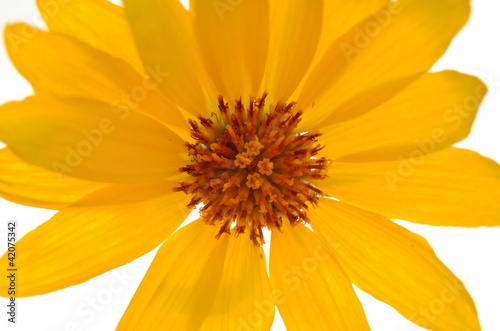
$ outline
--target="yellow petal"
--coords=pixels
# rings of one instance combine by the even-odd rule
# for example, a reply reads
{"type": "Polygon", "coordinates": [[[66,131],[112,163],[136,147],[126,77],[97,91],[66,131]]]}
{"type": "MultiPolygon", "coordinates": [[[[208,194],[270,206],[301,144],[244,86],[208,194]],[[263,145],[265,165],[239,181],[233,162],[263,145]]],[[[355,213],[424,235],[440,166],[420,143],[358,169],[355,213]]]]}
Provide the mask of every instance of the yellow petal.
{"type": "Polygon", "coordinates": [[[193,31],[193,16],[185,10],[178,0],[154,0],[150,1],[132,0],[123,0],[125,11],[130,25],[145,69],[147,73],[159,71],[163,73],[169,73],[159,87],[163,93],[175,103],[179,105],[194,116],[210,113],[207,109],[207,102],[205,98],[203,87],[204,83],[204,74],[195,45],[193,31]]]}
{"type": "Polygon", "coordinates": [[[211,309],[200,330],[206,331],[231,330],[244,330],[269,331],[273,322],[275,309],[266,268],[266,261],[263,249],[255,246],[247,235],[242,235],[237,238],[229,238],[228,246],[220,287],[211,309]]]}
{"type": "Polygon", "coordinates": [[[329,194],[343,201],[367,210],[382,214],[389,218],[402,219],[418,223],[442,226],[454,226],[473,227],[485,225],[490,226],[500,226],[500,166],[494,161],[469,150],[451,148],[426,156],[417,149],[405,160],[382,162],[354,163],[335,163],[331,165],[328,178],[322,183],[315,183],[329,194]]]}
{"type": "Polygon", "coordinates": [[[387,4],[388,0],[329,0],[327,1],[323,1],[323,23],[322,32],[316,55],[319,60],[334,42],[351,28],[372,14],[377,12],[387,4]]]}
{"type": "Polygon", "coordinates": [[[58,177],[54,172],[28,164],[17,158],[9,148],[5,148],[0,151],[0,196],[10,201],[21,204],[34,207],[54,209],[61,209],[87,195],[104,187],[104,184],[92,182],[61,175],[58,177]]]}
{"type": "Polygon", "coordinates": [[[241,96],[246,101],[249,96],[256,96],[259,91],[263,76],[268,52],[269,32],[269,7],[268,0],[237,1],[220,1],[193,0],[190,5],[195,17],[195,33],[203,58],[206,70],[213,81],[217,94],[222,94],[230,103],[241,96]]]}
{"type": "Polygon", "coordinates": [[[178,174],[178,169],[185,164],[182,155],[186,154],[183,141],[174,133],[160,124],[140,114],[123,109],[111,109],[108,105],[86,99],[59,99],[38,95],[19,102],[8,103],[0,108],[0,140],[4,141],[18,157],[25,161],[61,174],[102,182],[137,182],[159,180],[178,174]]]}
{"type": "Polygon", "coordinates": [[[35,29],[23,24],[15,24],[7,27],[5,32],[7,47],[10,57],[17,68],[30,82],[36,91],[66,97],[77,97],[92,98],[108,104],[110,108],[125,108],[145,114],[164,123],[187,138],[189,136],[187,123],[177,108],[160,93],[158,89],[169,75],[165,72],[157,72],[148,79],[136,72],[130,65],[123,61],[83,43],[71,37],[36,30],[36,36],[25,43],[18,44],[15,36],[22,36],[24,29],[35,29]]]}
{"type": "Polygon", "coordinates": [[[347,277],[333,252],[326,243],[304,226],[298,225],[292,228],[287,222],[283,222],[283,232],[272,231],[270,270],[272,286],[278,308],[288,330],[370,330],[361,305],[351,285],[351,281],[347,277]]]}
{"type": "MultiPolygon", "coordinates": [[[[86,197],[58,213],[51,219],[23,237],[16,243],[17,251],[21,253],[16,258],[16,262],[23,274],[18,280],[18,295],[24,297],[46,293],[84,282],[102,273],[125,264],[152,250],[168,237],[184,220],[190,211],[186,206],[189,200],[185,195],[172,192],[173,182],[160,182],[146,185],[113,186],[94,193],[86,197]]],[[[5,296],[7,284],[2,277],[1,292],[5,296]]],[[[0,261],[3,265],[7,265],[7,254],[0,261]]]]}
{"type": "Polygon", "coordinates": [[[361,161],[394,160],[404,158],[408,158],[410,153],[419,150],[425,155],[450,146],[466,137],[469,133],[478,108],[487,90],[483,83],[477,78],[452,71],[442,72],[425,74],[393,98],[365,114],[352,120],[339,123],[321,129],[324,135],[321,140],[326,146],[324,152],[327,157],[343,161],[361,161]]]}
{"type": "Polygon", "coordinates": [[[440,331],[479,331],[480,329],[474,304],[463,284],[437,257],[425,239],[379,215],[370,213],[330,199],[322,199],[318,208],[311,212],[312,226],[319,235],[335,239],[335,250],[343,267],[355,285],[382,301],[389,304],[411,321],[425,328],[440,331]]]}
{"type": "Polygon", "coordinates": [[[124,15],[123,8],[105,0],[75,0],[67,1],[37,0],[38,7],[42,16],[50,30],[54,32],[60,32],[75,37],[88,44],[115,57],[122,59],[129,63],[137,70],[142,73],[142,66],[134,44],[131,32],[124,15]]]}
{"type": "MultiPolygon", "coordinates": [[[[291,100],[297,100],[300,94],[302,87],[313,70],[334,42],[353,27],[368,17],[382,9],[387,5],[388,0],[329,0],[323,2],[322,29],[315,56],[309,68],[307,73],[293,96],[291,100]]],[[[310,105],[300,105],[306,108],[310,105]]]]}
{"type": "MultiPolygon", "coordinates": [[[[299,100],[299,105],[304,109],[313,106],[304,116],[304,122],[312,128],[322,121],[341,121],[345,117],[353,117],[357,115],[350,105],[365,102],[372,107],[385,101],[430,68],[445,51],[454,36],[468,19],[470,9],[468,0],[445,0],[441,1],[427,0],[389,1],[387,6],[348,31],[332,45],[323,58],[317,65],[305,85],[299,100]],[[368,98],[363,94],[380,86],[385,86],[389,90],[382,93],[370,93],[368,98]]],[[[357,111],[362,111],[368,107],[356,107],[357,111]]]]}
{"type": "Polygon", "coordinates": [[[281,100],[286,101],[295,90],[309,67],[315,53],[322,27],[323,1],[319,0],[307,0],[283,1],[270,1],[270,17],[272,17],[272,23],[270,27],[270,62],[266,72],[266,76],[265,89],[270,93],[270,97],[274,100],[281,100]]]}
{"type": "Polygon", "coordinates": [[[211,308],[220,285],[226,255],[229,236],[224,235],[218,240],[214,238],[219,229],[212,226],[208,226],[200,219],[182,228],[166,241],[160,249],[118,326],[117,331],[131,330],[135,331],[170,330],[173,326],[175,330],[198,330],[211,308]]]}

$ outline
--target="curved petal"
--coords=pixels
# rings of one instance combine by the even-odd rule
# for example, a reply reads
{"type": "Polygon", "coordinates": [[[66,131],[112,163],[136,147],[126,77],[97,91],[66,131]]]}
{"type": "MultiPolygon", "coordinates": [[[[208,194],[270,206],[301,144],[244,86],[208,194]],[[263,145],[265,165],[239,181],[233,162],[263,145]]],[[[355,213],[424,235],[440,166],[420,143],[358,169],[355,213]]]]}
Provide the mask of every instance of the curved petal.
{"type": "Polygon", "coordinates": [[[322,28],[323,0],[297,0],[295,1],[270,1],[270,17],[272,17],[272,23],[270,27],[270,42],[269,63],[267,68],[264,87],[270,94],[271,100],[278,100],[287,101],[295,90],[309,68],[317,47],[322,28]]]}
{"type": "Polygon", "coordinates": [[[277,294],[275,300],[288,331],[303,330],[370,330],[362,307],[352,287],[351,282],[342,269],[332,250],[312,232],[304,226],[298,225],[292,228],[287,222],[283,222],[283,232],[272,231],[270,259],[271,283],[277,294]]]}
{"type": "Polygon", "coordinates": [[[5,32],[6,36],[7,49],[12,61],[19,71],[33,86],[35,91],[65,97],[79,97],[96,99],[115,108],[125,108],[145,114],[171,127],[185,138],[189,137],[189,130],[187,122],[177,108],[160,93],[158,89],[164,82],[169,73],[159,72],[148,79],[139,74],[125,62],[112,56],[87,45],[74,38],[59,34],[38,31],[35,37],[25,44],[17,45],[12,36],[21,35],[25,29],[32,28],[24,24],[15,24],[7,27],[5,32]]]}
{"type": "Polygon", "coordinates": [[[206,69],[216,88],[216,92],[230,102],[242,97],[244,101],[251,96],[256,96],[260,89],[266,63],[266,58],[268,53],[269,33],[269,7],[268,0],[237,1],[221,1],[191,0],[191,9],[195,17],[195,33],[203,58],[206,69]]]}
{"type": "Polygon", "coordinates": [[[469,133],[479,106],[485,96],[487,89],[483,83],[475,77],[452,71],[442,72],[425,74],[396,96],[367,113],[352,120],[325,127],[321,130],[324,135],[321,140],[326,146],[323,152],[327,157],[341,161],[355,161],[360,162],[408,158],[410,153],[418,149],[425,155],[450,146],[466,137],[469,133]],[[421,145],[430,145],[425,148],[420,148],[421,145]]]}
{"type": "Polygon", "coordinates": [[[406,160],[383,162],[355,163],[335,163],[331,165],[329,176],[323,183],[319,181],[315,184],[330,195],[350,204],[393,218],[424,224],[443,226],[461,226],[465,227],[488,226],[500,226],[500,166],[494,161],[469,150],[451,148],[426,156],[417,148],[406,160]]]}
{"type": "MultiPolygon", "coordinates": [[[[206,101],[203,87],[205,78],[200,59],[197,53],[193,32],[193,16],[186,11],[178,0],[154,0],[150,1],[134,0],[123,0],[124,8],[135,39],[145,70],[149,74],[157,72],[168,73],[159,87],[166,96],[194,116],[210,113],[207,108],[211,100],[206,101]]],[[[212,101],[216,102],[216,94],[212,101]]]]}
{"type": "Polygon", "coordinates": [[[248,235],[241,235],[237,238],[229,238],[228,246],[219,290],[215,298],[213,305],[200,330],[204,331],[237,330],[269,331],[273,323],[275,308],[271,291],[269,279],[266,269],[266,261],[263,249],[255,246],[248,235]]]}
{"type": "Polygon", "coordinates": [[[462,283],[437,257],[425,239],[379,215],[370,213],[331,199],[322,199],[318,208],[311,212],[312,226],[319,235],[329,238],[335,238],[336,244],[334,248],[344,269],[354,283],[361,289],[393,307],[411,321],[425,328],[440,331],[479,331],[480,327],[473,301],[462,283]]]}
{"type": "MultiPolygon", "coordinates": [[[[125,264],[152,250],[168,237],[185,219],[191,210],[185,207],[190,202],[184,195],[171,192],[174,182],[160,182],[146,185],[113,186],[94,193],[86,197],[58,213],[51,219],[21,238],[16,244],[17,250],[23,253],[16,257],[16,262],[22,269],[23,276],[18,279],[19,290],[17,294],[23,297],[47,293],[81,283],[107,271],[125,264]]],[[[6,294],[7,283],[2,280],[0,287],[2,295],[6,294]]],[[[0,260],[4,265],[8,264],[6,254],[0,260]]]]}
{"type": "Polygon", "coordinates": [[[18,157],[25,161],[53,171],[57,174],[66,174],[76,177],[94,181],[126,183],[160,180],[178,174],[178,169],[185,164],[182,155],[186,153],[183,141],[174,133],[162,125],[140,114],[123,109],[111,109],[107,105],[87,99],[57,99],[39,95],[17,102],[11,102],[0,107],[0,140],[4,141],[18,157]]]}
{"type": "Polygon", "coordinates": [[[441,1],[427,0],[403,0],[399,1],[390,1],[387,6],[348,31],[332,45],[309,77],[299,98],[299,105],[304,109],[310,108],[304,115],[304,122],[312,129],[323,120],[327,123],[343,121],[346,117],[351,118],[369,110],[375,104],[384,102],[429,69],[443,54],[454,36],[468,19],[470,9],[468,0],[445,0],[441,1]],[[368,99],[362,93],[385,85],[388,89],[383,93],[372,93],[368,99]],[[350,104],[358,104],[365,101],[369,107],[357,107],[355,113],[350,104]],[[399,84],[390,83],[399,80],[399,84]]]}
{"type": "Polygon", "coordinates": [[[212,307],[220,285],[226,254],[228,247],[229,236],[223,235],[219,240],[215,239],[218,227],[208,226],[200,219],[182,228],[164,243],[160,249],[118,326],[117,331],[131,330],[135,331],[158,330],[167,330],[175,326],[175,330],[198,330],[212,307]]]}
{"type": "Polygon", "coordinates": [[[57,176],[54,172],[31,165],[21,160],[8,148],[0,149],[0,196],[10,201],[28,206],[35,207],[53,209],[61,209],[74,202],[93,192],[103,188],[106,184],[91,182],[63,175],[57,176]]]}
{"type": "Polygon", "coordinates": [[[50,31],[63,33],[75,37],[88,44],[115,57],[119,58],[127,62],[140,72],[143,72],[141,63],[134,44],[131,32],[124,15],[123,8],[105,0],[75,0],[67,1],[37,0],[39,10],[50,31]]]}

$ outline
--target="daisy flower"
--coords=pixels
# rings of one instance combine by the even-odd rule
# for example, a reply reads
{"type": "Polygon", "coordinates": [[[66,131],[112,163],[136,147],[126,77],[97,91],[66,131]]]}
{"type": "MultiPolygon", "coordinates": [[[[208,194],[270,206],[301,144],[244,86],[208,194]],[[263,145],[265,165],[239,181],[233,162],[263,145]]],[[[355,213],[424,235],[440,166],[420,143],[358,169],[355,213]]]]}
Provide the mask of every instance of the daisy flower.
{"type": "MultiPolygon", "coordinates": [[[[277,306],[288,330],[370,330],[368,323],[352,284],[388,304],[412,322],[430,330],[480,330],[475,306],[463,283],[439,260],[425,239],[390,220],[396,218],[427,225],[471,227],[500,225],[500,166],[475,152],[451,147],[467,136],[487,88],[478,78],[453,71],[428,72],[470,16],[467,0],[307,0],[191,0],[187,10],[176,0],[124,0],[123,8],[103,0],[37,1],[48,32],[18,22],[5,28],[5,41],[12,61],[36,92],[24,100],[7,103],[0,108],[0,140],[8,146],[0,151],[0,195],[19,204],[58,210],[56,215],[18,241],[18,297],[34,296],[76,285],[133,260],[162,245],[116,330],[270,330],[277,306]],[[268,274],[264,249],[266,231],[271,232],[268,274]],[[196,221],[179,227],[194,208],[199,215],[196,221]]],[[[3,277],[0,292],[4,296],[9,285],[3,277]]],[[[0,264],[9,262],[5,253],[0,264]]]]}

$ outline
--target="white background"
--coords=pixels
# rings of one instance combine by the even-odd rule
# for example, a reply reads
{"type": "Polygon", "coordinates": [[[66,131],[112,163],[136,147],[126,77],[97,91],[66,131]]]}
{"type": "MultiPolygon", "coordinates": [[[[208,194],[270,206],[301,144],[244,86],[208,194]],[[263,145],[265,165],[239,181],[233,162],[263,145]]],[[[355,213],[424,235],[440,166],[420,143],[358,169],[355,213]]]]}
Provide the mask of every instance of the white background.
{"type": "MultiPolygon", "coordinates": [[[[12,325],[6,322],[6,299],[0,297],[0,330],[63,331],[77,330],[108,331],[114,329],[133,295],[154,255],[153,251],[127,265],[77,286],[42,296],[22,299],[18,302],[18,324],[12,325]],[[88,303],[95,299],[98,307],[93,309],[88,303]],[[112,287],[115,293],[109,294],[112,287]]],[[[500,2],[493,0],[476,0],[472,2],[473,17],[456,39],[446,54],[432,70],[454,69],[480,77],[489,87],[490,91],[482,106],[470,136],[457,146],[475,150],[500,162],[500,111],[500,38],[498,34],[500,30],[500,2]]],[[[500,228],[481,228],[475,229],[441,228],[398,222],[427,238],[439,256],[464,282],[475,301],[484,331],[499,331],[500,325],[500,228]]],[[[20,237],[51,217],[54,212],[16,205],[0,199],[0,246],[4,249],[7,220],[18,220],[20,237]]],[[[358,291],[373,331],[411,331],[422,330],[406,320],[390,307],[358,291]]],[[[23,98],[32,92],[30,85],[17,73],[10,63],[2,44],[0,50],[0,103],[23,98]]],[[[7,22],[23,21],[40,26],[34,0],[0,0],[0,25],[2,29],[7,22]]],[[[285,330],[283,323],[277,314],[273,330],[285,330]]]]}

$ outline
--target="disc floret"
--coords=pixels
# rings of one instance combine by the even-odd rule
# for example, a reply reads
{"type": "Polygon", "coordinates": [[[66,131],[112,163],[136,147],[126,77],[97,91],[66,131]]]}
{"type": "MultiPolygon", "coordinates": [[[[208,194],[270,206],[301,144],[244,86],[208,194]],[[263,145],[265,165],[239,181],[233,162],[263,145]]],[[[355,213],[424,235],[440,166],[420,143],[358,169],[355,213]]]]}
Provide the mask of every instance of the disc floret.
{"type": "Polygon", "coordinates": [[[198,117],[199,123],[190,119],[191,135],[195,142],[186,144],[192,163],[179,170],[192,176],[191,180],[179,183],[174,191],[182,191],[193,196],[188,207],[195,207],[201,204],[200,215],[208,225],[221,225],[218,237],[225,233],[230,233],[232,228],[236,236],[249,229],[251,238],[256,245],[264,244],[263,228],[280,229],[283,221],[287,220],[292,224],[309,222],[307,215],[308,205],[316,206],[323,192],[310,183],[311,180],[323,180],[326,176],[326,170],[329,163],[325,157],[316,157],[323,148],[316,142],[321,133],[301,132],[296,129],[301,119],[302,111],[295,109],[295,103],[279,102],[266,108],[265,102],[267,93],[260,98],[251,98],[247,109],[243,104],[241,98],[235,102],[234,109],[230,109],[223,97],[219,97],[219,117],[214,112],[211,118],[198,117]]]}

